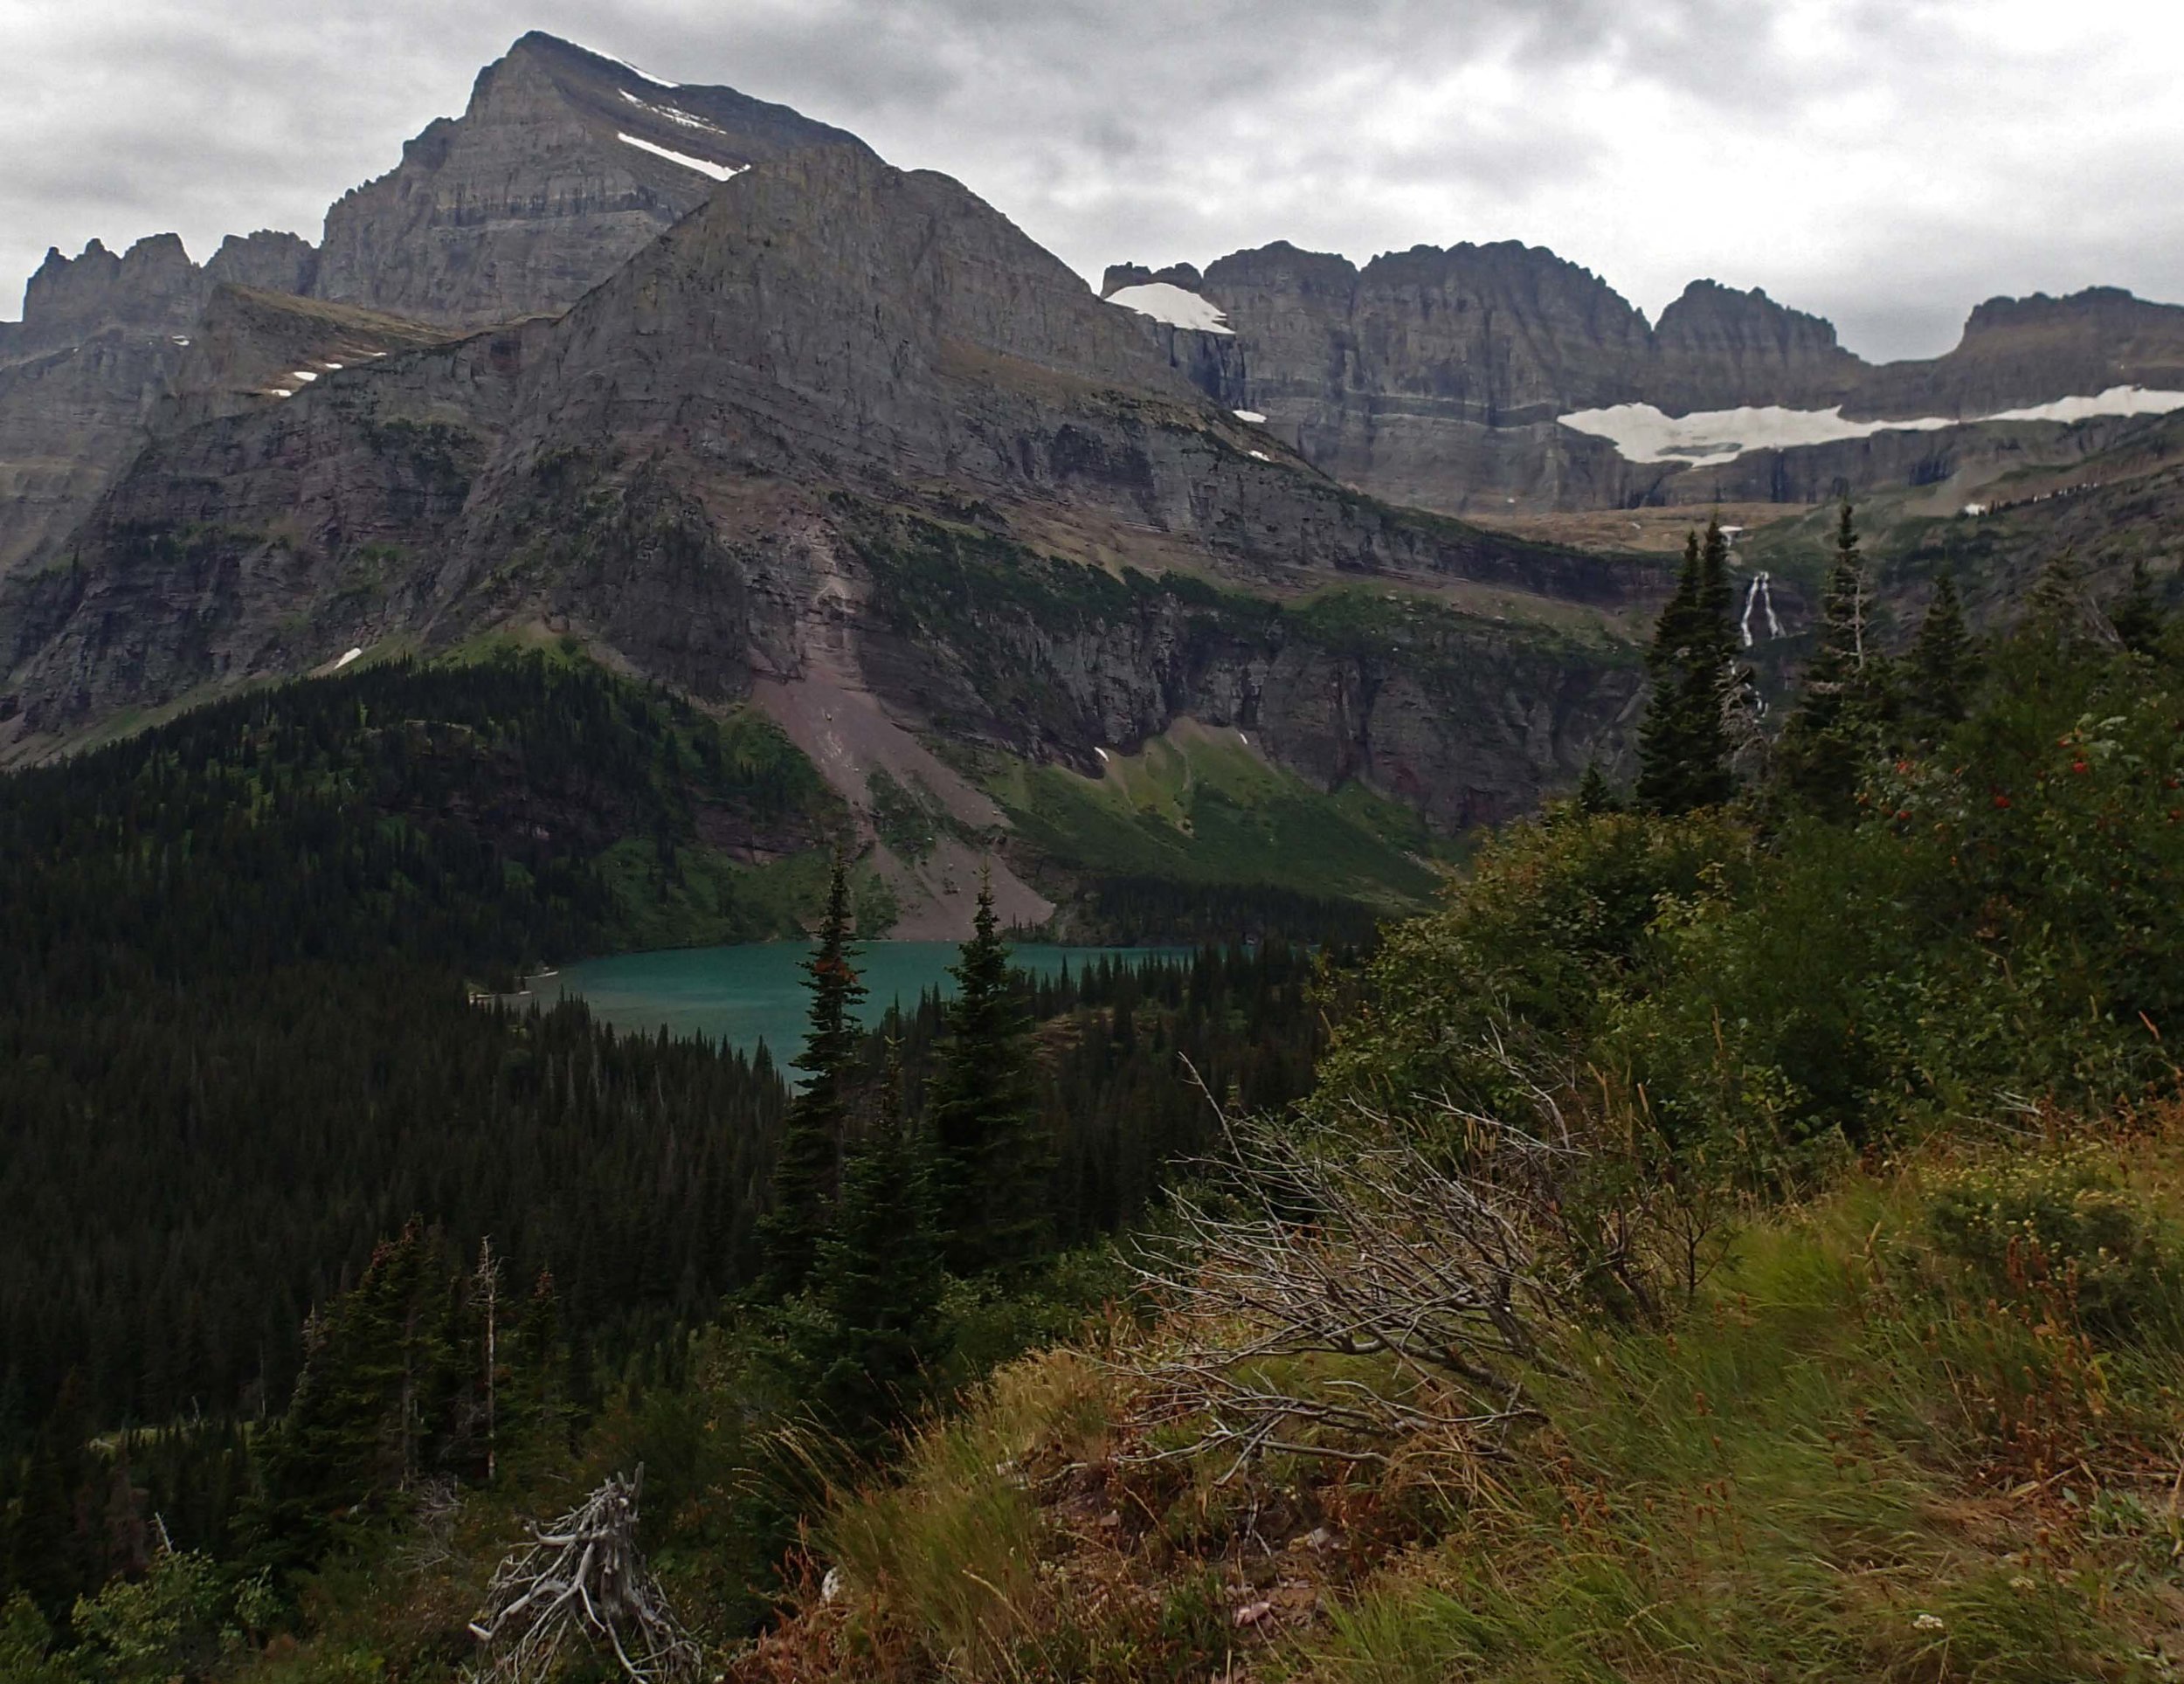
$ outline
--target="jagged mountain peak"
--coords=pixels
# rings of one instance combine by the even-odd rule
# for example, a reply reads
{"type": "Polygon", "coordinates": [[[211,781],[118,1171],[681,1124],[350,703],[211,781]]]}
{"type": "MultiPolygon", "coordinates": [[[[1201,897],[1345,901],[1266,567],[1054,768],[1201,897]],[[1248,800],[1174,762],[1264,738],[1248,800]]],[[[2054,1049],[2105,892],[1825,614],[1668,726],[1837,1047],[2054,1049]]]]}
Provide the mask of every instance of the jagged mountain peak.
{"type": "Polygon", "coordinates": [[[675,85],[592,50],[534,31],[480,73],[464,114],[435,121],[407,144],[395,170],[349,193],[329,210],[314,286],[316,295],[446,326],[473,327],[566,308],[737,171],[814,145],[863,148],[856,136],[728,87],[675,85]]]}

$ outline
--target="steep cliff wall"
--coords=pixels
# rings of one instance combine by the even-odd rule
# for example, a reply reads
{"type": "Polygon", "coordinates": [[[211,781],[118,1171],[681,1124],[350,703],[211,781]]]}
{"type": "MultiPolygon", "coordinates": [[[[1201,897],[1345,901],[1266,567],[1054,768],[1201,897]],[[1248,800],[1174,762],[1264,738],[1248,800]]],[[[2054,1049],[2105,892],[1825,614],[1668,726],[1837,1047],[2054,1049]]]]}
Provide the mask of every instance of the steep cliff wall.
{"type": "Polygon", "coordinates": [[[629,666],[721,701],[744,695],[757,679],[869,688],[917,728],[1087,765],[1102,741],[1144,736],[1187,714],[1261,732],[1275,756],[1324,786],[1358,776],[1453,826],[1516,810],[1614,739],[1636,681],[1612,617],[1660,590],[1658,569],[1511,540],[1391,509],[1337,487],[1192,390],[1134,324],[957,183],[841,148],[803,151],[740,176],[566,316],[342,368],[281,402],[158,439],[75,545],[76,565],[0,585],[0,652],[16,754],[114,711],[267,673],[297,671],[389,636],[441,644],[511,623],[560,626],[629,666]],[[934,621],[916,561],[958,542],[986,556],[967,616],[934,621]],[[1437,618],[1428,638],[1400,612],[1321,620],[1283,600],[1367,580],[1437,618]],[[1019,583],[1045,570],[1122,597],[1073,618],[1019,583]],[[1531,618],[1591,628],[1573,642],[1535,641],[1531,618]],[[1436,597],[1490,591],[1496,607],[1461,612],[1436,597]]]}
{"type": "Polygon", "coordinates": [[[862,145],[853,135],[724,88],[672,86],[555,38],[532,32],[480,74],[463,116],[436,121],[407,145],[393,171],[350,192],[329,209],[314,285],[316,296],[448,326],[472,327],[563,309],[613,273],[650,239],[698,206],[727,174],[810,145],[862,145]]]}

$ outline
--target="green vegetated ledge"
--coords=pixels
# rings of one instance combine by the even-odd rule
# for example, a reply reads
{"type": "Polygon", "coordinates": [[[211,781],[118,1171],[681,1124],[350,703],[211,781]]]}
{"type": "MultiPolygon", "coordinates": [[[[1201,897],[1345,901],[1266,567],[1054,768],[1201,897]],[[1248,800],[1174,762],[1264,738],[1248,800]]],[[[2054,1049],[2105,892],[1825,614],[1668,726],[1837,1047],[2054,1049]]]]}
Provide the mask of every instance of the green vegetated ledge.
{"type": "Polygon", "coordinates": [[[1104,661],[1147,662],[1140,680],[1187,721],[1191,687],[1212,669],[1283,659],[1351,676],[1364,693],[1400,675],[1444,709],[1463,709],[1487,673],[1540,688],[1568,668],[1630,669],[1638,652],[1596,624],[1487,617],[1382,584],[1340,584],[1292,601],[1258,596],[1184,574],[1105,569],[1040,554],[979,526],[899,517],[860,528],[879,623],[906,647],[946,652],[955,680],[919,695],[931,715],[936,747],[996,796],[1026,845],[1105,928],[1135,934],[1171,898],[1180,914],[1189,889],[1261,890],[1263,915],[1295,933],[1317,917],[1351,926],[1427,904],[1440,878],[1433,863],[1460,856],[1461,845],[1433,834],[1414,811],[1352,781],[1327,792],[1250,751],[1235,729],[1192,733],[1178,727],[1125,749],[1104,743],[1082,672],[1104,661]],[[1078,776],[1098,752],[1106,776],[1078,776]]]}

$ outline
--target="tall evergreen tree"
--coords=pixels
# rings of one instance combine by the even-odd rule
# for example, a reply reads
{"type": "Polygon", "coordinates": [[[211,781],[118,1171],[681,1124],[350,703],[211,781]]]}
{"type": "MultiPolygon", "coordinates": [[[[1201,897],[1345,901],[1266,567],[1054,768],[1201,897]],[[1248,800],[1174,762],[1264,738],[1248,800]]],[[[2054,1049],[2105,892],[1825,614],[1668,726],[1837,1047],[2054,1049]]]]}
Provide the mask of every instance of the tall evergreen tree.
{"type": "Polygon", "coordinates": [[[1974,675],[1973,646],[1965,624],[1959,596],[1952,574],[1943,573],[1939,578],[1908,662],[1907,700],[1918,713],[1936,722],[1952,725],[1965,717],[1966,693],[1974,675]]]}
{"type": "Polygon", "coordinates": [[[288,1411],[266,1443],[261,1460],[265,1492],[256,1526],[266,1558],[288,1565],[315,1562],[351,1527],[439,1467],[435,1451],[446,1444],[450,1393],[471,1371],[454,1326],[456,1267],[439,1237],[413,1218],[398,1239],[381,1243],[356,1287],[313,1320],[306,1334],[306,1359],[288,1411]]]}
{"type": "Polygon", "coordinates": [[[943,1282],[927,1181],[903,1128],[901,1045],[890,1040],[878,1122],[847,1159],[833,1226],[817,1248],[808,1319],[800,1339],[819,1411],[844,1441],[867,1456],[881,1450],[929,1393],[931,1371],[943,1339],[939,1307],[943,1282]]]}
{"type": "Polygon", "coordinates": [[[2043,564],[2026,596],[2023,629],[2063,649],[2117,648],[2121,642],[2117,632],[2092,598],[2074,551],[2067,548],[2052,555],[2043,564]]]}
{"type": "Polygon", "coordinates": [[[1588,760],[1573,799],[1579,814],[1589,817],[1621,811],[1621,804],[1596,760],[1588,760]]]}
{"type": "Polygon", "coordinates": [[[1798,702],[1784,728],[1774,758],[1779,787],[1795,804],[1835,819],[1850,816],[1862,772],[1877,751],[1889,709],[1889,682],[1884,662],[1871,644],[1871,597],[1851,506],[1847,500],[1841,507],[1835,556],[1825,586],[1817,643],[1802,676],[1798,702]]]}
{"type": "Polygon", "coordinates": [[[2143,557],[2133,562],[2127,586],[2109,613],[2110,622],[2125,647],[2139,653],[2153,653],[2158,649],[2167,620],[2154,589],[2152,576],[2143,557]]]}
{"type": "Polygon", "coordinates": [[[848,1091],[861,1033],[855,1010],[867,993],[854,967],[847,862],[839,850],[834,857],[826,906],[814,949],[803,966],[811,996],[804,1048],[795,1063],[807,1080],[790,1106],[773,1176],[771,1208],[759,1228],[764,1267],[761,1291],[776,1298],[798,1292],[808,1281],[836,1189],[848,1112],[848,1091]]]}
{"type": "Polygon", "coordinates": [[[1657,813],[1676,814],[1724,802],[1734,791],[1723,707],[1735,656],[1727,565],[1728,543],[1717,519],[1711,522],[1704,542],[1696,531],[1690,534],[1676,591],[1660,618],[1647,663],[1652,688],[1641,732],[1641,763],[1636,791],[1639,804],[1657,813]]]}
{"type": "Polygon", "coordinates": [[[1018,1266],[1045,1250],[1050,1228],[1048,1201],[1052,1149],[1039,1128],[1031,1081],[1029,1024],[1010,976],[1008,946],[999,936],[990,878],[981,881],[972,938],[964,944],[955,967],[957,996],[947,1009],[945,1037],[929,1095],[927,1118],[934,1172],[936,1204],[943,1225],[944,1255],[950,1269],[965,1274],[1018,1266]]]}

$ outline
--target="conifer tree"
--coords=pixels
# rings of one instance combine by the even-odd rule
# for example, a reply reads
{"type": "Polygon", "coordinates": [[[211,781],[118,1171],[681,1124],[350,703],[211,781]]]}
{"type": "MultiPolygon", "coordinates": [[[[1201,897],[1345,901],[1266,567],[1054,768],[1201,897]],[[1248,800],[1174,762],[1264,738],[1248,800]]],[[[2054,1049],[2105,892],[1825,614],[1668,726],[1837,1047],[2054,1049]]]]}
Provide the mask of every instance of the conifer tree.
{"type": "Polygon", "coordinates": [[[2110,623],[2126,648],[2139,653],[2153,653],[2159,646],[2167,619],[2156,595],[2151,574],[2143,557],[2133,561],[2127,587],[2109,613],[2110,623]]]}
{"type": "Polygon", "coordinates": [[[1031,1082],[1029,1025],[1009,974],[1009,948],[999,935],[990,876],[981,881],[973,935],[951,968],[958,992],[945,1011],[946,1033],[930,1092],[927,1122],[946,1261],[953,1272],[967,1274],[1020,1266],[1045,1250],[1050,1226],[1048,1203],[1051,1147],[1040,1133],[1031,1082]]]}
{"type": "Polygon", "coordinates": [[[1817,643],[1803,674],[1798,702],[1784,728],[1774,758],[1780,789],[1795,804],[1835,819],[1850,816],[1861,774],[1877,749],[1889,702],[1886,666],[1870,643],[1870,596],[1851,505],[1846,500],[1841,508],[1835,557],[1825,585],[1817,643]]]}
{"type": "Polygon", "coordinates": [[[847,859],[839,850],[834,857],[826,906],[814,949],[804,964],[810,997],[805,1047],[794,1065],[807,1079],[788,1109],[772,1179],[772,1206],[759,1228],[764,1270],[761,1291],[778,1299],[803,1289],[810,1276],[837,1183],[848,1107],[848,1090],[861,1032],[855,1010],[867,993],[854,967],[847,859]]]}
{"type": "Polygon", "coordinates": [[[307,1329],[305,1363],[287,1411],[262,1454],[265,1504],[258,1522],[261,1543],[280,1562],[314,1562],[341,1536],[342,1528],[414,1486],[420,1475],[436,1467],[437,1442],[446,1439],[451,1393],[470,1375],[470,1362],[452,1335],[457,1272],[439,1237],[413,1218],[398,1239],[380,1244],[359,1282],[307,1329]]]}
{"type": "Polygon", "coordinates": [[[1730,620],[1731,591],[1727,574],[1727,541],[1717,521],[1711,522],[1704,542],[1696,530],[1690,534],[1676,591],[1661,616],[1648,660],[1651,691],[1641,735],[1637,802],[1649,811],[1673,815],[1724,802],[1734,791],[1723,714],[1735,650],[1730,620]]]}
{"type": "Polygon", "coordinates": [[[847,1162],[833,1226],[817,1248],[811,1294],[811,1315],[801,1338],[819,1411],[844,1441],[867,1456],[878,1451],[909,1418],[929,1391],[930,1371],[941,1343],[940,1300],[943,1283],[927,1182],[907,1137],[902,1118],[902,1071],[899,1042],[890,1040],[878,1122],[847,1162]]]}
{"type": "Polygon", "coordinates": [[[1587,817],[1620,811],[1622,805],[1596,760],[1588,760],[1574,798],[1577,812],[1587,817]]]}
{"type": "Polygon", "coordinates": [[[2104,646],[2113,650],[2121,642],[2114,628],[2092,599],[2074,552],[2067,548],[2053,555],[2043,564],[2025,599],[2024,629],[2064,649],[2104,646]]]}
{"type": "Polygon", "coordinates": [[[1973,654],[1953,576],[1944,572],[1936,581],[1934,591],[1909,658],[1908,699],[1914,709],[1933,721],[1952,725],[1965,717],[1966,692],[1973,675],[1973,654]]]}

